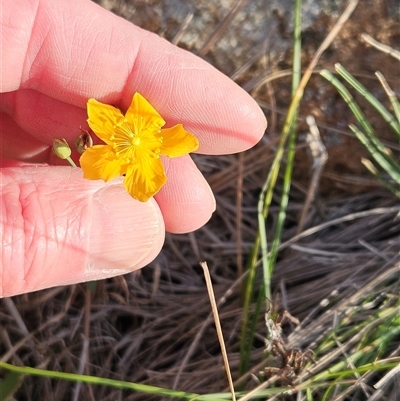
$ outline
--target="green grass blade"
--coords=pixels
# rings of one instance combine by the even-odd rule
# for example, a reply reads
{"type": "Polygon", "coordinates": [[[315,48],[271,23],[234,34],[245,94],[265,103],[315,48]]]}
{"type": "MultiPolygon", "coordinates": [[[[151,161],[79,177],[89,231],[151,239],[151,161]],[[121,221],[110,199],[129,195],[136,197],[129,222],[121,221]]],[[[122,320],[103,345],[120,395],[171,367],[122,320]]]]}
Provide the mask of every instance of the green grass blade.
{"type": "MultiPolygon", "coordinates": [[[[353,125],[349,126],[360,142],[364,145],[375,160],[396,183],[400,185],[400,165],[396,162],[389,149],[385,147],[376,135],[373,128],[366,118],[362,111],[349,92],[344,86],[332,73],[327,70],[323,70],[320,74],[334,86],[345,101],[363,129],[364,132],[353,125]]],[[[372,164],[364,163],[371,172],[376,177],[391,191],[398,196],[399,192],[397,188],[379,174],[372,164]]],[[[352,86],[364,95],[365,88],[360,85],[359,87],[356,80],[352,81],[351,77],[344,68],[339,66],[338,71],[349,82],[351,81],[352,86]]],[[[392,129],[394,125],[399,125],[393,116],[389,113],[391,117],[392,129]]],[[[397,117],[397,110],[396,101],[392,101],[397,117]]],[[[389,124],[389,115],[385,119],[389,124]]]]}
{"type": "Polygon", "coordinates": [[[358,0],[350,0],[349,4],[332,29],[317,50],[309,65],[303,75],[289,107],[284,123],[280,140],[275,157],[272,163],[270,171],[262,189],[258,204],[259,221],[262,220],[262,224],[259,225],[259,230],[249,260],[250,266],[248,266],[249,270],[248,282],[246,285],[243,310],[242,335],[240,349],[240,371],[246,371],[243,368],[243,360],[244,354],[250,352],[247,347],[252,343],[252,339],[248,339],[246,335],[248,328],[249,317],[252,299],[255,294],[247,292],[248,289],[254,289],[255,272],[258,254],[261,243],[260,236],[266,237],[265,222],[272,199],[273,190],[276,183],[285,150],[285,145],[290,135],[292,123],[295,120],[298,106],[301,100],[306,86],[322,54],[330,45],[344,24],[349,18],[354,11],[358,3],[358,0]]]}
{"type": "Polygon", "coordinates": [[[349,127],[357,137],[360,141],[367,149],[371,155],[376,161],[390,176],[396,183],[400,184],[400,166],[395,162],[393,158],[384,151],[382,152],[379,148],[378,150],[365,134],[356,127],[354,125],[350,125],[349,127]]]}
{"type": "Polygon", "coordinates": [[[342,66],[339,64],[335,64],[335,68],[338,73],[347,83],[361,94],[378,112],[390,126],[396,134],[399,139],[400,137],[400,124],[396,120],[396,119],[385,107],[379,100],[375,97],[355,78],[342,66]]]}
{"type": "MultiPolygon", "coordinates": [[[[99,385],[128,390],[149,394],[172,397],[180,399],[203,401],[202,395],[180,391],[166,389],[154,386],[135,383],[93,376],[61,372],[22,366],[16,366],[0,361],[0,368],[20,375],[22,374],[61,380],[86,383],[86,384],[99,385]]],[[[219,401],[218,398],[214,398],[215,401],[219,401]]]]}
{"type": "MultiPolygon", "coordinates": [[[[289,200],[289,194],[291,186],[293,167],[294,163],[298,110],[299,104],[298,102],[294,111],[289,130],[289,137],[287,145],[287,151],[286,166],[285,170],[279,211],[277,225],[271,249],[271,254],[268,265],[268,275],[272,277],[278,253],[278,249],[281,241],[283,226],[286,219],[286,212],[289,200]]],[[[294,41],[294,57],[292,83],[292,96],[294,97],[300,83],[301,75],[301,0],[296,0],[295,5],[295,18],[294,41]]]]}
{"type": "Polygon", "coordinates": [[[361,159],[362,163],[378,181],[379,181],[388,189],[397,196],[400,197],[400,190],[396,187],[392,185],[384,178],[370,161],[366,159],[361,159]]]}
{"type": "Polygon", "coordinates": [[[384,76],[379,72],[375,73],[381,83],[382,86],[387,94],[387,95],[392,106],[394,112],[397,119],[398,124],[400,124],[400,104],[396,97],[396,95],[387,82],[384,76]]]}
{"type": "Polygon", "coordinates": [[[22,382],[23,375],[20,374],[16,372],[7,372],[7,373],[4,377],[0,379],[0,401],[5,401],[12,398],[9,398],[13,396],[13,395],[17,390],[21,384],[22,382]]]}
{"type": "MultiPolygon", "coordinates": [[[[330,71],[324,69],[320,73],[321,77],[322,76],[334,86],[347,104],[357,120],[365,132],[371,137],[375,137],[375,134],[373,128],[366,118],[364,114],[347,89],[330,71]]],[[[376,145],[382,152],[386,148],[382,145],[377,143],[376,145]]]]}
{"type": "MultiPolygon", "coordinates": [[[[258,203],[258,225],[259,229],[248,263],[249,274],[246,282],[240,352],[240,375],[248,371],[255,329],[261,310],[262,301],[271,299],[271,277],[277,252],[280,242],[282,228],[284,223],[291,178],[291,170],[293,165],[295,133],[293,121],[297,120],[297,109],[301,96],[297,101],[295,107],[289,109],[286,124],[283,129],[288,125],[287,132],[283,132],[273,164],[261,190],[258,203]],[[274,253],[272,257],[269,256],[266,230],[265,226],[276,182],[279,174],[281,163],[286,146],[287,137],[293,143],[289,146],[288,161],[285,176],[279,216],[272,247],[274,253]],[[261,250],[263,273],[263,292],[258,296],[256,311],[251,320],[249,314],[251,303],[254,297],[254,282],[258,255],[261,250]]],[[[293,97],[299,85],[301,74],[301,0],[296,0],[295,8],[294,53],[292,88],[293,97]]]]}
{"type": "Polygon", "coordinates": [[[240,342],[240,356],[239,375],[241,376],[245,374],[248,370],[250,362],[250,357],[252,346],[252,339],[254,334],[252,328],[255,327],[254,316],[251,320],[250,311],[251,305],[253,301],[254,289],[257,261],[261,240],[261,236],[258,234],[256,238],[249,257],[247,264],[248,273],[244,289],[243,314],[240,342]]]}
{"type": "MultiPolygon", "coordinates": [[[[376,135],[373,128],[366,118],[364,114],[347,89],[330,71],[326,70],[322,70],[320,74],[335,87],[344,100],[347,104],[368,137],[369,141],[370,141],[379,153],[383,154],[387,154],[388,152],[387,148],[383,145],[376,135]]],[[[398,165],[392,157],[389,161],[392,164],[394,169],[398,169],[398,165]]]]}

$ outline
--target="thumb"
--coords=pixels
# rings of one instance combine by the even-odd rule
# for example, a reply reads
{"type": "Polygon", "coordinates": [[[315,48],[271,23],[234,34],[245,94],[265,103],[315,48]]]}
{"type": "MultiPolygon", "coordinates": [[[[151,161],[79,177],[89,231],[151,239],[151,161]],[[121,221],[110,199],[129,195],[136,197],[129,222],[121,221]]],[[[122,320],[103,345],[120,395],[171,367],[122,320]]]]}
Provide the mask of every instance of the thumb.
{"type": "Polygon", "coordinates": [[[81,170],[68,167],[25,166],[0,168],[0,236],[1,240],[0,263],[0,297],[10,296],[55,286],[105,278],[130,272],[144,266],[155,258],[159,252],[164,240],[164,224],[161,213],[156,202],[151,200],[143,204],[131,198],[120,184],[114,181],[110,184],[82,179],[81,170]]]}

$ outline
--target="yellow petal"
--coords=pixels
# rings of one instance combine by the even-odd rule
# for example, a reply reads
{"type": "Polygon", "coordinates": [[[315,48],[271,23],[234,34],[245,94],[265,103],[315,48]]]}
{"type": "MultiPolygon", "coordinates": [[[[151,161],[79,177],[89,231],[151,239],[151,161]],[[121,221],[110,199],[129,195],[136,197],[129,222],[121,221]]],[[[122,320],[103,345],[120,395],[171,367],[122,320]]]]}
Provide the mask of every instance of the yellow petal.
{"type": "Polygon", "coordinates": [[[140,131],[144,129],[157,130],[164,126],[165,122],[158,112],[154,109],[152,105],[141,95],[139,93],[135,93],[133,97],[132,102],[130,106],[125,115],[126,119],[135,127],[136,134],[140,131]]]}
{"type": "Polygon", "coordinates": [[[178,124],[173,127],[160,130],[163,138],[163,142],[160,149],[160,154],[167,156],[172,158],[182,156],[198,149],[199,145],[197,138],[183,128],[182,124],[178,124]]]}
{"type": "Polygon", "coordinates": [[[104,104],[94,99],[89,99],[87,104],[88,120],[87,120],[90,127],[93,131],[100,139],[108,144],[111,144],[110,140],[110,136],[114,134],[114,127],[124,121],[124,117],[120,110],[110,105],[104,104]]]}
{"type": "Polygon", "coordinates": [[[96,145],[87,149],[80,157],[80,163],[84,174],[84,178],[93,180],[100,179],[104,180],[106,182],[126,173],[126,164],[122,164],[122,159],[116,157],[110,146],[104,145],[96,145]]]}
{"type": "Polygon", "coordinates": [[[163,165],[159,157],[146,157],[139,162],[129,166],[126,172],[126,176],[124,180],[124,184],[129,194],[134,198],[142,202],[146,202],[148,199],[156,194],[166,182],[166,178],[163,165]]]}

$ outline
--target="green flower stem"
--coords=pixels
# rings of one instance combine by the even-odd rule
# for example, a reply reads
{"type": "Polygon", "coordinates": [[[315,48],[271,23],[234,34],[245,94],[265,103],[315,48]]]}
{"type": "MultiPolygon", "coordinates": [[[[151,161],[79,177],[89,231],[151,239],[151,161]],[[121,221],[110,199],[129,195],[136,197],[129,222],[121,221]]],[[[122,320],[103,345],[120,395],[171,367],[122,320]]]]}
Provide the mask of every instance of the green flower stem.
{"type": "Polygon", "coordinates": [[[71,157],[68,157],[66,160],[69,162],[72,167],[77,167],[77,166],[73,160],[72,161],[71,157]]]}
{"type": "Polygon", "coordinates": [[[147,394],[153,394],[162,396],[166,396],[193,401],[205,401],[209,400],[218,401],[222,401],[224,398],[219,398],[214,395],[212,399],[210,395],[205,395],[203,396],[198,394],[166,389],[154,386],[135,383],[93,376],[68,373],[54,371],[29,367],[23,366],[17,366],[4,362],[0,361],[0,369],[2,369],[22,375],[27,375],[77,382],[81,382],[87,384],[99,385],[139,392],[147,394]]]}

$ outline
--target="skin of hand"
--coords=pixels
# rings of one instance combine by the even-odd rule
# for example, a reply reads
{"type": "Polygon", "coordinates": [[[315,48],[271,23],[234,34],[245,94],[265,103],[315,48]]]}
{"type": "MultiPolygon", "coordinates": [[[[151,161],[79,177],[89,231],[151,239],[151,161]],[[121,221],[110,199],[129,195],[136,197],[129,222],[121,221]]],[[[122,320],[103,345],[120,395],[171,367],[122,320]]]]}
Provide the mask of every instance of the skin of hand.
{"type": "Polygon", "coordinates": [[[170,126],[181,123],[200,140],[199,153],[213,155],[235,153],[252,147],[263,136],[266,126],[265,117],[253,99],[229,79],[207,63],[190,53],[174,46],[156,35],[143,30],[105,10],[88,0],[3,0],[1,6],[1,60],[0,189],[1,219],[0,297],[11,296],[54,286],[100,279],[130,272],[146,265],[156,257],[163,244],[165,232],[182,233],[193,231],[206,223],[215,209],[215,201],[209,186],[189,156],[164,160],[168,182],[154,198],[144,204],[132,199],[118,180],[110,182],[84,180],[80,169],[67,166],[52,153],[51,146],[54,138],[65,138],[71,145],[86,125],[86,103],[89,97],[111,104],[125,111],[130,103],[133,93],[140,92],[156,109],[170,126]]]}

